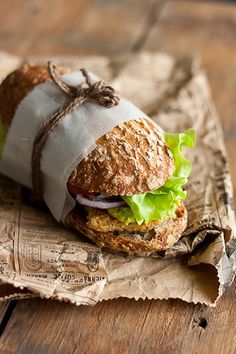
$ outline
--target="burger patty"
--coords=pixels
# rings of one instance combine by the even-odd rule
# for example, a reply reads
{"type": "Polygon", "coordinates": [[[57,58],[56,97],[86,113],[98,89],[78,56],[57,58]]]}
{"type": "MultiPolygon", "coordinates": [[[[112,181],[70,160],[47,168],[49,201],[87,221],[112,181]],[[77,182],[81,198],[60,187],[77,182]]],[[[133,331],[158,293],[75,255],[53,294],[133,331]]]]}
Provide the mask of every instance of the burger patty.
{"type": "Polygon", "coordinates": [[[164,220],[160,221],[153,221],[147,224],[138,225],[138,224],[134,222],[129,224],[126,224],[116,219],[109,214],[106,210],[102,209],[87,207],[86,206],[86,210],[88,214],[87,217],[87,226],[91,228],[96,231],[103,232],[123,231],[132,232],[146,232],[163,223],[164,220]]]}
{"type": "Polygon", "coordinates": [[[170,217],[161,221],[152,223],[145,225],[139,225],[135,223],[127,225],[112,218],[107,212],[103,211],[96,213],[96,209],[92,211],[87,209],[87,217],[82,216],[82,215],[77,208],[73,209],[66,217],[66,224],[80,232],[91,239],[100,247],[108,247],[119,251],[123,251],[132,254],[146,255],[146,253],[165,250],[173,246],[181,236],[187,225],[187,211],[183,204],[177,208],[175,218],[170,217]],[[97,229],[101,230],[102,222],[105,224],[110,231],[98,231],[97,229]],[[113,226],[109,225],[108,222],[111,222],[113,226]],[[98,229],[92,228],[90,225],[98,229]]]}

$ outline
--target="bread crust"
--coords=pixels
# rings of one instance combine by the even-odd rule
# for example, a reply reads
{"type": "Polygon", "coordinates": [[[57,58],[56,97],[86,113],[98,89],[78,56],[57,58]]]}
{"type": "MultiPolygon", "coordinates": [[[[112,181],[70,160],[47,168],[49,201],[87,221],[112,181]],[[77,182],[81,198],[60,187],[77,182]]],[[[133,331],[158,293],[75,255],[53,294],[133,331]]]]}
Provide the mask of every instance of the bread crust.
{"type": "Polygon", "coordinates": [[[106,232],[100,232],[88,226],[88,222],[82,217],[80,215],[76,209],[69,213],[66,218],[66,224],[89,238],[93,241],[100,247],[106,247],[114,250],[121,251],[131,254],[138,254],[142,255],[146,253],[162,251],[172,247],[178,240],[181,236],[187,225],[187,210],[182,203],[177,209],[175,218],[168,218],[162,221],[157,225],[145,232],[138,231],[138,224],[136,231],[125,231],[116,232],[112,231],[106,232]]]}
{"type": "Polygon", "coordinates": [[[126,122],[112,129],[97,141],[97,147],[82,161],[71,175],[68,182],[68,190],[76,194],[78,186],[78,193],[80,193],[80,189],[92,193],[99,193],[109,195],[131,195],[143,193],[160,188],[169,177],[173,175],[174,167],[173,159],[168,150],[162,138],[161,132],[155,124],[143,118],[138,119],[126,122]]]}
{"type": "MultiPolygon", "coordinates": [[[[22,99],[37,85],[44,82],[49,79],[49,77],[46,65],[38,65],[32,66],[25,64],[18,69],[9,74],[3,81],[0,86],[0,118],[6,130],[8,130],[10,126],[16,110],[22,99]]],[[[58,69],[61,74],[68,72],[69,68],[59,67],[58,69]]]]}
{"type": "Polygon", "coordinates": [[[163,221],[156,220],[148,223],[144,223],[139,225],[135,222],[130,223],[126,224],[111,216],[107,211],[108,210],[94,208],[90,207],[86,207],[87,215],[87,226],[92,229],[99,232],[132,232],[145,233],[151,230],[155,227],[158,227],[163,221]]]}
{"type": "MultiPolygon", "coordinates": [[[[114,128],[97,141],[97,146],[74,170],[69,177],[67,185],[69,191],[75,194],[83,192],[96,193],[100,193],[110,195],[129,195],[141,193],[157,189],[162,186],[165,182],[173,173],[174,167],[174,163],[169,151],[162,140],[161,133],[157,126],[150,121],[141,118],[135,120],[126,122],[114,128]]],[[[46,65],[30,66],[26,64],[7,76],[0,86],[0,117],[6,130],[8,130],[15,113],[17,107],[23,98],[37,85],[49,79],[46,65]]],[[[59,66],[58,71],[62,74],[70,70],[59,66]]]]}

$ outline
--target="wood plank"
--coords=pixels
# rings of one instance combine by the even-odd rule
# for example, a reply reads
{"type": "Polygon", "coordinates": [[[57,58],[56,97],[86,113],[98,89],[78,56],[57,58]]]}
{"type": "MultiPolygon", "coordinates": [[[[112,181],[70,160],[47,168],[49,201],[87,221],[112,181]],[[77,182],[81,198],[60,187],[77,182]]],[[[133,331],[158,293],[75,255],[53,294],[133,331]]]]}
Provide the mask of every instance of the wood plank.
{"type": "Polygon", "coordinates": [[[158,25],[153,28],[147,41],[144,47],[147,50],[158,50],[167,52],[177,57],[181,57],[185,55],[194,55],[198,56],[207,72],[216,105],[225,130],[236,132],[236,121],[235,117],[236,105],[235,95],[236,89],[235,73],[236,71],[236,53],[235,49],[236,31],[236,7],[233,3],[225,5],[225,2],[189,1],[168,1],[161,14],[158,25]]]}
{"type": "Polygon", "coordinates": [[[13,311],[15,307],[17,302],[15,301],[6,301],[0,303],[0,336],[1,336],[5,329],[13,311]]]}
{"type": "Polygon", "coordinates": [[[19,0],[14,2],[8,1],[0,1],[0,18],[1,28],[0,35],[1,49],[23,56],[42,55],[40,54],[53,55],[60,54],[64,55],[69,54],[94,53],[114,55],[129,51],[146,29],[148,15],[153,18],[153,14],[159,10],[158,4],[160,1],[147,0],[144,2],[141,0],[106,1],[84,0],[53,0],[49,1],[43,0],[33,1],[23,0],[19,0]]]}
{"type": "MultiPolygon", "coordinates": [[[[29,305],[26,301],[19,302],[15,311],[1,339],[0,346],[1,353],[7,349],[11,352],[35,353],[39,352],[62,353],[68,352],[87,353],[118,353],[122,352],[137,353],[155,353],[157,350],[162,353],[180,352],[184,340],[190,339],[185,337],[188,327],[192,327],[192,306],[176,300],[162,301],[136,301],[125,299],[119,299],[98,304],[94,307],[77,307],[67,304],[59,304],[49,301],[45,302],[32,300],[29,305]]],[[[193,331],[202,331],[194,327],[193,331]]]]}
{"type": "Polygon", "coordinates": [[[234,200],[236,206],[236,167],[235,163],[236,157],[236,121],[235,117],[236,107],[236,101],[235,97],[236,87],[236,82],[234,74],[236,71],[236,53],[234,46],[236,39],[236,6],[233,4],[226,4],[221,2],[215,3],[203,1],[197,2],[182,1],[178,2],[174,1],[168,1],[162,12],[157,26],[152,29],[143,49],[152,51],[155,50],[167,52],[176,57],[181,57],[187,55],[194,55],[198,57],[207,73],[213,97],[223,128],[225,135],[225,141],[228,154],[234,189],[234,200]]]}
{"type": "Polygon", "coordinates": [[[157,352],[164,353],[220,353],[231,354],[235,353],[236,347],[235,337],[236,331],[236,311],[232,311],[232,298],[235,298],[236,286],[234,285],[223,297],[216,309],[208,308],[206,306],[187,304],[179,300],[158,301],[137,301],[125,299],[119,299],[101,303],[93,307],[76,307],[72,305],[41,300],[19,301],[1,338],[0,345],[0,352],[41,353],[120,353],[153,353],[157,352]]]}

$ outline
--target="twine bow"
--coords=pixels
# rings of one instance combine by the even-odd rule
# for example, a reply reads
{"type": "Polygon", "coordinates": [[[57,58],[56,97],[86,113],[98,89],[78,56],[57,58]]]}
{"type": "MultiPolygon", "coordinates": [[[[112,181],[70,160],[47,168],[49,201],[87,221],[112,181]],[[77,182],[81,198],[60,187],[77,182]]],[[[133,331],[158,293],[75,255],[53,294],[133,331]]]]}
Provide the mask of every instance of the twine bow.
{"type": "Polygon", "coordinates": [[[62,81],[56,69],[56,67],[52,62],[48,62],[48,72],[51,79],[57,86],[68,98],[67,103],[52,114],[44,121],[35,138],[33,146],[32,157],[32,180],[33,188],[38,196],[42,197],[42,181],[40,167],[40,162],[43,148],[50,133],[56,128],[60,121],[76,109],[85,102],[89,100],[97,102],[98,104],[107,108],[113,107],[119,103],[119,97],[111,86],[106,85],[104,81],[99,81],[93,82],[85,69],[80,69],[85,79],[85,82],[76,87],[71,86],[62,81]]]}

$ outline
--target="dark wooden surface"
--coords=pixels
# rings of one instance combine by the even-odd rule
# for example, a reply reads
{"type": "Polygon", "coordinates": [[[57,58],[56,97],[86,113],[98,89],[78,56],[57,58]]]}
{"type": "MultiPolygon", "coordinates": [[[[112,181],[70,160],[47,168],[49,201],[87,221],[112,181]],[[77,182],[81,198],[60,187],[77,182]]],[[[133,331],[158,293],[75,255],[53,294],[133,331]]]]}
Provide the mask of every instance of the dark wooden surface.
{"type": "MultiPolygon", "coordinates": [[[[113,56],[117,54],[138,51],[143,49],[166,51],[178,57],[187,54],[199,55],[207,71],[216,104],[223,126],[234,186],[236,189],[236,96],[236,7],[233,3],[208,1],[178,1],[124,0],[118,1],[110,0],[20,0],[10,1],[0,0],[0,49],[24,56],[38,55],[95,53],[113,56]]],[[[100,303],[94,307],[78,307],[68,304],[37,299],[9,302],[0,305],[0,353],[149,353],[236,353],[236,283],[226,292],[215,309],[203,306],[184,303],[178,300],[160,301],[138,301],[122,299],[100,303]]]]}

